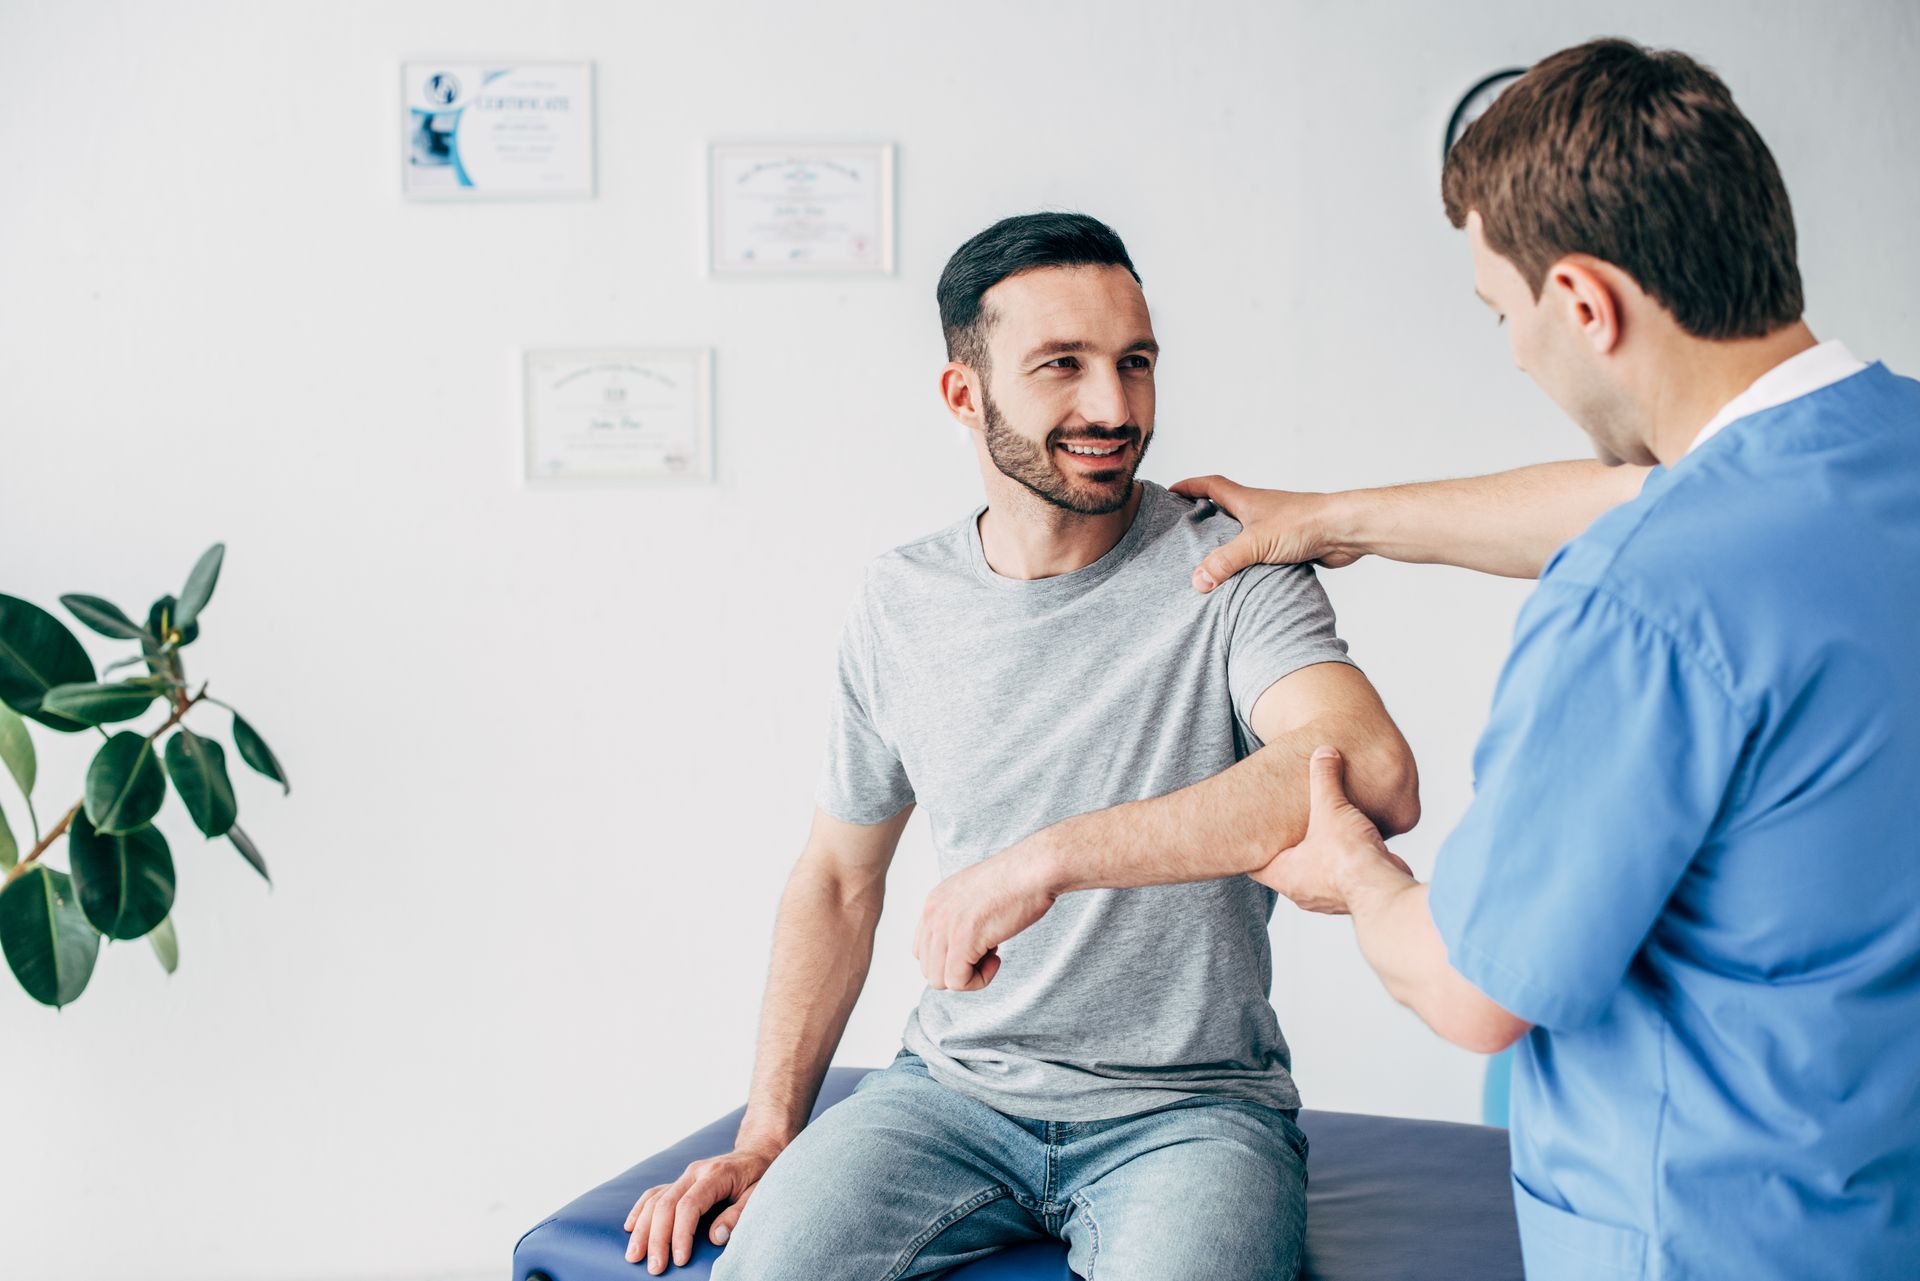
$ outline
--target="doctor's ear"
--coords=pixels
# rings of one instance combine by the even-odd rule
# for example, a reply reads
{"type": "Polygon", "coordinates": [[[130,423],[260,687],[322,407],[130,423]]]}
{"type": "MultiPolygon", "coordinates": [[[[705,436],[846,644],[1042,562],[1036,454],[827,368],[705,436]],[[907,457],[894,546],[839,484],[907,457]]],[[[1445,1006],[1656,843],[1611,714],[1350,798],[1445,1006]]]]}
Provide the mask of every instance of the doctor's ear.
{"type": "Polygon", "coordinates": [[[1548,271],[1546,284],[1567,309],[1573,325],[1592,345],[1597,354],[1610,354],[1621,339],[1624,316],[1622,289],[1634,287],[1617,269],[1589,255],[1570,255],[1554,263],[1548,271]]]}
{"type": "Polygon", "coordinates": [[[942,398],[950,414],[966,428],[976,431],[984,431],[984,380],[980,373],[968,365],[958,361],[949,361],[940,374],[940,387],[942,398]]]}

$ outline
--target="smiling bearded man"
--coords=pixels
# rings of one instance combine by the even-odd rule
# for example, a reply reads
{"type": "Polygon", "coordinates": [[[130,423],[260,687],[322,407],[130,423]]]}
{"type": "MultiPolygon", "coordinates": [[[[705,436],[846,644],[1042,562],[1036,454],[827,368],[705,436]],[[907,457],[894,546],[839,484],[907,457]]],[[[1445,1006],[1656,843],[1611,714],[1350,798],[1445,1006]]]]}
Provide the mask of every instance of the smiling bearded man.
{"type": "Polygon", "coordinates": [[[1185,1275],[1244,1281],[1294,1276],[1303,1250],[1305,1156],[1288,1048],[1269,1000],[1272,891],[1246,876],[1306,831],[1306,757],[1321,740],[1342,746],[1357,805],[1393,831],[1417,817],[1417,782],[1404,741],[1335,633],[1333,614],[1310,567],[1269,567],[1240,576],[1235,590],[1202,597],[1187,585],[1191,564],[1240,532],[1226,515],[1134,477],[1153,434],[1158,346],[1138,277],[1117,235],[1085,215],[1040,214],[1003,220],[961,246],[943,272],[938,293],[950,359],[939,375],[944,406],[972,434],[988,502],[967,518],[874,561],[843,632],[818,811],[779,911],[750,1102],[733,1150],[644,1195],[629,1218],[630,1259],[685,1262],[702,1216],[722,1206],[709,1234],[728,1245],[713,1274],[728,1281],[885,1281],[933,1275],[1021,1241],[1064,1239],[1075,1271],[1102,1281],[1185,1275]],[[943,876],[989,886],[1032,926],[998,950],[968,954],[936,936],[919,950],[930,984],[906,1024],[901,1055],[809,1126],[805,1120],[867,972],[888,866],[913,806],[925,808],[943,876]],[[1141,801],[1160,807],[1090,859],[998,854],[1059,820],[1141,801]]]}

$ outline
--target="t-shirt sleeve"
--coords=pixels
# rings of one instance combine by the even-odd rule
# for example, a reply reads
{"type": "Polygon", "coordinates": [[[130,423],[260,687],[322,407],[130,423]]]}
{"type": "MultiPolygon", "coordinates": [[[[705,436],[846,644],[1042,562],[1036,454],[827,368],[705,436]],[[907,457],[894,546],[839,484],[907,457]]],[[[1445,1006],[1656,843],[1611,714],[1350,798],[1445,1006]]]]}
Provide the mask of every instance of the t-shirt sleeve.
{"type": "Polygon", "coordinates": [[[1334,611],[1311,565],[1254,566],[1235,578],[1236,596],[1229,609],[1227,656],[1228,683],[1235,715],[1250,734],[1253,710],[1261,695],[1275,682],[1300,668],[1327,661],[1351,663],[1346,643],[1337,636],[1334,611]]]}
{"type": "Polygon", "coordinates": [[[1713,829],[1737,774],[1750,727],[1717,667],[1693,648],[1600,588],[1546,584],[1527,602],[1475,756],[1476,798],[1438,855],[1428,903],[1453,967],[1495,1002],[1522,1019],[1551,1028],[1578,1027],[1604,1013],[1678,883],[1713,829]]]}
{"type": "Polygon", "coordinates": [[[916,799],[900,757],[878,727],[874,717],[874,672],[872,636],[863,598],[855,601],[842,630],[836,663],[836,673],[829,699],[829,730],[824,764],[816,796],[819,807],[831,816],[856,824],[875,824],[888,818],[916,799]]]}

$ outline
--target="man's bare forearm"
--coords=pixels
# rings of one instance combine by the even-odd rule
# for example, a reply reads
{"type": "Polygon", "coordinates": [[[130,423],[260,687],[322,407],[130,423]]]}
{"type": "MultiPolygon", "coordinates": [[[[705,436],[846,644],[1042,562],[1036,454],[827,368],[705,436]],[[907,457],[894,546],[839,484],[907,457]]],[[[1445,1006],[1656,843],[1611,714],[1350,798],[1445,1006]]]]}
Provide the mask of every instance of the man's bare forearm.
{"type": "Polygon", "coordinates": [[[752,1086],[735,1147],[778,1153],[805,1127],[823,1078],[866,979],[884,894],[884,868],[866,879],[852,880],[804,856],[790,877],[779,908],[761,1014],[752,1086]]]}
{"type": "Polygon", "coordinates": [[[1330,539],[1344,551],[1406,562],[1448,564],[1507,577],[1537,578],[1554,551],[1587,528],[1604,511],[1638,495],[1649,469],[1635,466],[1606,466],[1594,460],[1542,464],[1485,476],[1327,494],[1324,512],[1330,539]]]}
{"type": "Polygon", "coordinates": [[[1307,763],[1317,745],[1337,745],[1349,760],[1353,801],[1389,833],[1408,830],[1418,819],[1418,787],[1412,759],[1398,733],[1355,718],[1328,715],[1285,733],[1220,774],[1169,794],[1067,819],[1042,832],[1039,851],[1049,888],[1056,893],[1093,888],[1117,888],[1207,880],[1256,871],[1304,835],[1308,820],[1307,763]]]}

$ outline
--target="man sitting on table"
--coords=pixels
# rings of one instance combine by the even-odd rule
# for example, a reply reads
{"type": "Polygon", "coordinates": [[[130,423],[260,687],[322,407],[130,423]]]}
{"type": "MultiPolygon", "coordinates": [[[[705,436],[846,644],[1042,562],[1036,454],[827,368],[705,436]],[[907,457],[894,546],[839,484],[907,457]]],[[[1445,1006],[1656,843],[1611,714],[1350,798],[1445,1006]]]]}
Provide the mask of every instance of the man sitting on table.
{"type": "Polygon", "coordinates": [[[1104,1281],[1182,1274],[1247,1281],[1295,1276],[1303,1248],[1305,1157],[1288,1049],[1269,1001],[1271,890],[1247,877],[1306,830],[1306,756],[1323,741],[1346,753],[1355,801],[1388,831],[1407,830],[1418,818],[1417,779],[1405,742],[1335,634],[1333,613],[1310,567],[1265,567],[1206,597],[1189,589],[1191,564],[1240,531],[1223,513],[1134,478],[1154,431],[1156,343],[1139,280],[1117,235],[1085,215],[1043,214],[1005,219],[961,246],[943,272],[938,293],[950,358],[940,379],[946,407],[974,436],[988,502],[964,520],[874,561],[842,635],[828,755],[811,834],[780,905],[750,1101],[734,1149],[641,1196],[628,1219],[629,1257],[657,1273],[688,1259],[701,1217],[723,1205],[709,1236],[728,1245],[713,1274],[729,1281],[885,1281],[933,1275],[1021,1241],[1064,1239],[1074,1271],[1104,1281]],[[1028,929],[996,952],[968,956],[924,933],[917,950],[931,985],[907,1023],[900,1057],[808,1127],[807,1115],[866,975],[889,862],[914,805],[927,809],[943,875],[996,877],[1028,929]],[[1165,796],[1124,839],[1013,867],[989,857],[1061,818],[1165,796]]]}

